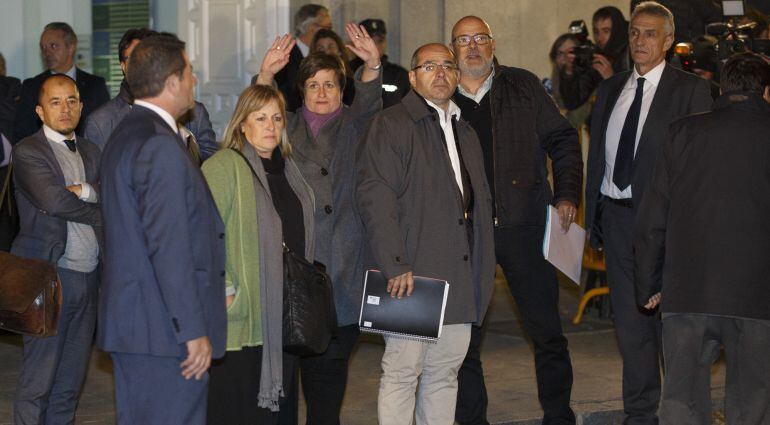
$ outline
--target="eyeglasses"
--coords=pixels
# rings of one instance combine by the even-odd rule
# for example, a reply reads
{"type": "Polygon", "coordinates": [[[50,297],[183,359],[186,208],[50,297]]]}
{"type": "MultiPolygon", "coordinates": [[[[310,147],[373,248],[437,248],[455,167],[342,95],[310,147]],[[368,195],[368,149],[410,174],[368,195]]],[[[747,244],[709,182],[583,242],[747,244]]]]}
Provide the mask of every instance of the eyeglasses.
{"type": "Polygon", "coordinates": [[[448,63],[438,64],[432,62],[428,62],[414,67],[412,70],[422,69],[425,73],[432,73],[436,71],[440,66],[445,72],[457,70],[457,66],[453,64],[448,63]]]}
{"type": "Polygon", "coordinates": [[[484,45],[489,43],[493,38],[491,35],[482,33],[481,34],[469,35],[461,35],[453,39],[451,42],[459,46],[465,46],[469,45],[472,39],[477,45],[484,45]]]}
{"type": "Polygon", "coordinates": [[[326,91],[332,91],[337,89],[339,87],[335,83],[327,81],[321,84],[317,82],[312,82],[306,85],[305,84],[305,89],[310,92],[318,92],[322,87],[326,91]]]}

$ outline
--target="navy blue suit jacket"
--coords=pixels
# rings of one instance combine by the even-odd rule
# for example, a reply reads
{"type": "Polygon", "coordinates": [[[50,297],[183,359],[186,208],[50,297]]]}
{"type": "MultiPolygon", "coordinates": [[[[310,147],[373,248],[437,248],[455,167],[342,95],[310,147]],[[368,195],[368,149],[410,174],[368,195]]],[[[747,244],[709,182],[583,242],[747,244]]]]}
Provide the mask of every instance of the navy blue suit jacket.
{"type": "Polygon", "coordinates": [[[226,331],[224,268],[224,227],[200,170],[189,157],[180,137],[152,110],[136,105],[111,134],[102,157],[102,208],[105,227],[102,286],[99,305],[97,343],[104,351],[178,357],[184,355],[180,344],[204,336],[209,336],[216,358],[224,354],[226,331]]]}

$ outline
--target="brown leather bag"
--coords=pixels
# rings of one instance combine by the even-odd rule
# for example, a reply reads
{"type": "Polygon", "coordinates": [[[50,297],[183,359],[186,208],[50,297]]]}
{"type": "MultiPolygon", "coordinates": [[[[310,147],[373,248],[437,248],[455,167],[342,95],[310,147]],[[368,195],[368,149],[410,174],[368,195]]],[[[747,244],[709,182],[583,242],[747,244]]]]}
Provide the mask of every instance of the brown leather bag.
{"type": "Polygon", "coordinates": [[[61,285],[54,266],[45,261],[22,258],[5,252],[0,252],[0,327],[9,331],[41,337],[56,335],[58,322],[62,304],[61,285]]]}

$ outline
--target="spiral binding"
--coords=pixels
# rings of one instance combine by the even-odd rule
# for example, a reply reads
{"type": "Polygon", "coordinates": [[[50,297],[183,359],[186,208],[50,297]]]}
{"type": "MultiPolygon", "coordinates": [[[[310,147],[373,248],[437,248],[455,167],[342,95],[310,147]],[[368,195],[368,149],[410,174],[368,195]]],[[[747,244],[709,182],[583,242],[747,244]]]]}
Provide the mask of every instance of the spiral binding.
{"type": "Polygon", "coordinates": [[[363,326],[359,326],[360,331],[369,333],[378,334],[391,337],[402,339],[411,340],[421,342],[431,343],[433,344],[437,343],[438,338],[424,336],[397,332],[391,331],[386,331],[363,326]]]}

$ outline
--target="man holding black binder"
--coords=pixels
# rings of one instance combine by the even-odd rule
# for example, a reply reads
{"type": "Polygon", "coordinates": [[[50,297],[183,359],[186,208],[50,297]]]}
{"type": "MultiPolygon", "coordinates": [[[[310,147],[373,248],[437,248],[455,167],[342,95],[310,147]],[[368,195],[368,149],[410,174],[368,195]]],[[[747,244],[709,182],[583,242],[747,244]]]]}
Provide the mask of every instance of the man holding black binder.
{"type": "Polygon", "coordinates": [[[490,299],[495,270],[491,202],[491,197],[485,177],[482,155],[475,132],[467,123],[459,120],[460,110],[451,99],[457,85],[458,73],[453,54],[442,44],[428,44],[417,49],[412,58],[409,80],[413,90],[398,104],[375,116],[359,149],[357,157],[357,206],[364,225],[369,247],[378,267],[388,279],[387,288],[393,298],[409,297],[414,289],[413,275],[449,281],[449,289],[442,335],[435,344],[386,336],[386,348],[382,361],[383,374],[380,385],[378,404],[379,423],[384,425],[411,423],[413,416],[418,424],[453,424],[457,389],[457,373],[468,349],[472,323],[481,323],[490,299]]]}

